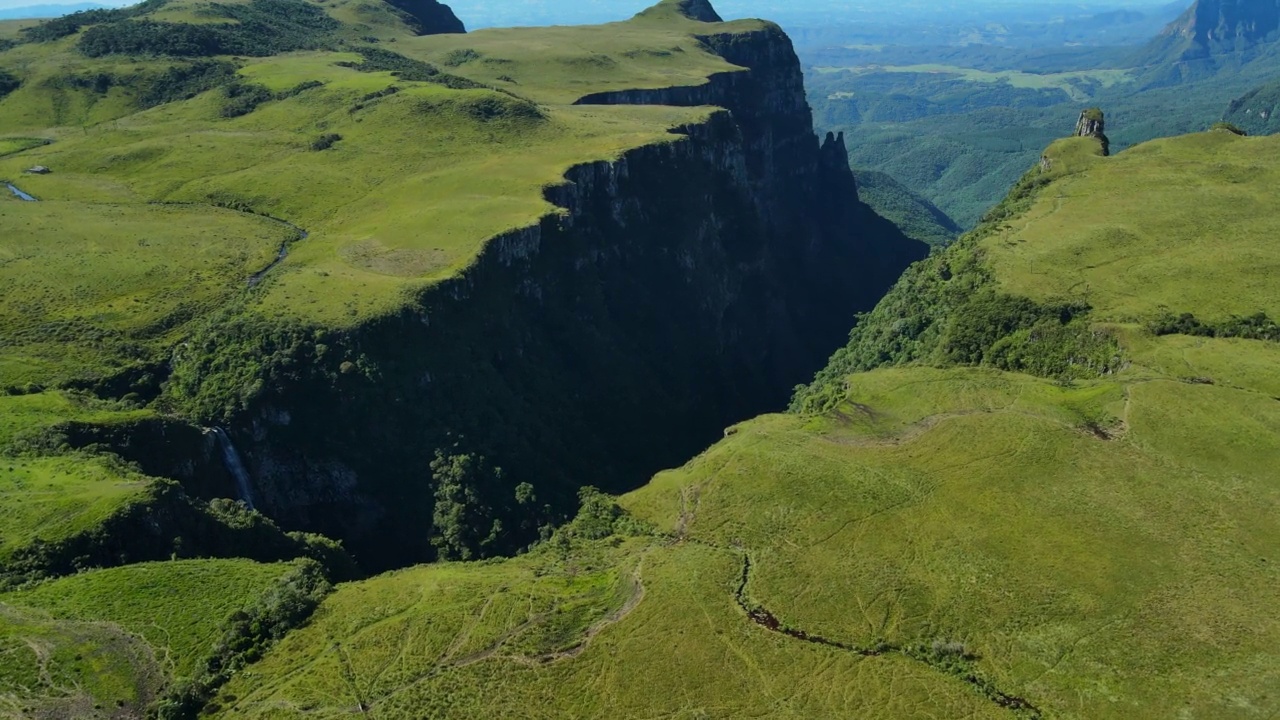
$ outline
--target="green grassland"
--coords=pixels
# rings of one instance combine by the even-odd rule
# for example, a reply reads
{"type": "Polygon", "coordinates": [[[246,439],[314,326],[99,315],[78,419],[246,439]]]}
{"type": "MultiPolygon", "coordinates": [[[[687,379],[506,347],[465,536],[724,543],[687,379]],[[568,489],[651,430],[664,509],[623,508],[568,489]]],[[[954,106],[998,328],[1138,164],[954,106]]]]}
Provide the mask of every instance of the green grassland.
{"type": "MultiPolygon", "coordinates": [[[[111,56],[94,60],[77,55],[71,40],[17,46],[0,58],[28,75],[24,85],[3,101],[1,132],[49,137],[57,142],[0,160],[0,175],[14,176],[37,162],[56,169],[52,175],[23,179],[22,189],[44,200],[93,203],[195,203],[227,205],[281,218],[310,232],[261,293],[262,311],[330,325],[345,325],[401,306],[406,293],[452,275],[470,263],[487,240],[510,229],[528,227],[557,210],[542,197],[542,188],[560,183],[566,170],[577,164],[616,157],[634,147],[677,139],[668,130],[704,118],[709,110],[654,107],[576,107],[571,104],[584,95],[609,89],[702,84],[710,74],[734,69],[691,37],[700,24],[674,16],[643,18],[610,26],[608,34],[581,28],[487,30],[463,36],[399,37],[394,51],[495,88],[462,90],[339,66],[359,62],[358,54],[326,51],[289,54],[249,62],[239,69],[240,80],[280,93],[305,82],[323,84],[233,119],[220,116],[224,100],[217,91],[143,112],[129,112],[129,87],[113,85],[101,93],[55,87],[52,78],[91,72],[126,77],[131,73],[157,72],[163,62],[111,56]],[[313,151],[312,142],[325,134],[342,137],[328,151],[313,151]]],[[[181,12],[183,3],[170,3],[160,13],[181,12]]],[[[746,22],[726,29],[747,31],[759,25],[746,22]]],[[[209,237],[216,253],[223,244],[209,237]]]]}
{"type": "Polygon", "coordinates": [[[56,542],[92,529],[132,502],[143,499],[150,479],[107,458],[70,454],[59,456],[0,458],[0,507],[5,512],[0,524],[0,560],[8,560],[14,552],[39,542],[56,542]]]}
{"type": "MultiPolygon", "coordinates": [[[[1153,334],[1145,322],[1168,306],[1213,320],[1275,311],[1277,258],[1270,252],[1265,211],[1277,187],[1265,168],[1276,141],[1238,139],[1225,133],[1174,137],[1104,159],[1090,138],[1059,142],[981,229],[919,266],[966,284],[984,272],[997,289],[1047,302],[1070,298],[1093,306],[1080,321],[1115,341],[1125,362],[1104,373],[1056,380],[928,355],[865,372],[823,375],[835,398],[803,413],[762,417],[727,429],[725,441],[618,502],[654,534],[589,544],[554,540],[518,560],[413,569],[342,587],[304,627],[228,687],[220,717],[338,717],[356,707],[373,716],[781,717],[1268,718],[1280,710],[1280,629],[1271,602],[1280,592],[1280,486],[1273,471],[1280,456],[1279,351],[1273,341],[1153,334]],[[522,640],[554,617],[559,602],[571,617],[550,645],[522,640]],[[1137,255],[1156,275],[1122,262],[1137,255]],[[1204,221],[1176,223],[1194,209],[1204,221]]],[[[863,324],[903,322],[902,316],[870,314],[863,324]]]]}
{"type": "MultiPolygon", "coordinates": [[[[0,223],[8,230],[0,244],[0,332],[6,340],[3,382],[15,385],[30,383],[51,385],[65,379],[107,374],[115,367],[127,366],[141,355],[157,355],[180,338],[185,325],[242,293],[248,277],[270,264],[283,244],[297,235],[290,227],[262,218],[206,206],[171,206],[136,203],[90,203],[52,198],[41,202],[0,201],[0,223]]],[[[21,180],[24,190],[43,193],[46,183],[21,180]]],[[[76,179],[61,179],[70,186],[76,179]]]]}
{"type": "Polygon", "coordinates": [[[264,565],[238,560],[203,560],[144,564],[80,574],[0,596],[0,715],[7,717],[62,717],[95,718],[140,716],[176,679],[191,677],[224,634],[229,615],[252,606],[275,587],[292,567],[286,564],[264,565]]]}
{"type": "Polygon", "coordinates": [[[222,632],[225,620],[232,612],[249,606],[283,575],[290,566],[283,564],[268,565],[239,560],[189,560],[159,563],[148,563],[86,573],[44,583],[31,589],[0,595],[0,603],[43,611],[57,620],[109,622],[142,637],[157,651],[158,659],[167,671],[182,677],[194,673],[196,662],[207,654],[222,632]]]}
{"type": "MultiPolygon", "coordinates": [[[[1105,159],[1091,138],[1060,142],[979,230],[917,266],[878,310],[861,319],[852,342],[788,415],[767,416],[727,429],[724,442],[621,499],[604,532],[590,513],[519,559],[413,568],[342,586],[258,662],[234,674],[206,710],[216,717],[504,717],[1269,718],[1280,712],[1279,556],[1280,375],[1275,341],[1153,333],[1158,317],[1188,313],[1216,328],[1236,317],[1277,314],[1274,141],[1214,133],[1157,141],[1105,159]],[[1071,372],[1002,372],[991,350],[1013,337],[1013,350],[1071,372]],[[992,314],[994,339],[965,328],[973,307],[992,314]]],[[[467,268],[491,237],[558,212],[542,195],[574,165],[677,139],[671,129],[706,118],[711,108],[574,106],[587,92],[694,84],[731,68],[692,38],[701,28],[666,5],[602,31],[555,27],[416,38],[348,3],[331,9],[349,39],[357,19],[407,58],[410,78],[352,67],[371,60],[353,44],[234,61],[242,96],[225,84],[143,109],[130,82],[66,80],[77,73],[124,78],[164,72],[172,61],[139,56],[84,57],[75,36],[0,52],[23,86],[0,100],[0,171],[41,202],[0,201],[1,332],[0,503],[0,554],[87,530],[146,490],[149,480],[121,462],[56,446],[60,421],[112,424],[155,416],[142,395],[105,402],[69,388],[163,361],[195,324],[241,313],[330,328],[363,322],[411,302],[413,293],[467,268]],[[289,255],[254,288],[246,282],[285,245],[289,255]],[[431,62],[448,76],[429,75],[412,61],[431,62]],[[34,163],[52,167],[51,175],[22,175],[34,163]]],[[[86,717],[140,714],[178,678],[198,673],[232,612],[271,596],[283,567],[195,560],[95,571],[0,596],[0,716],[86,717]]],[[[172,2],[160,18],[207,22],[190,3],[172,2]]],[[[255,659],[278,635],[251,627],[255,659]]]]}
{"type": "Polygon", "coordinates": [[[993,269],[1008,292],[1035,298],[1064,297],[1086,301],[1110,321],[1145,320],[1162,307],[1216,320],[1259,312],[1280,316],[1280,300],[1272,273],[1280,258],[1274,239],[1280,231],[1280,220],[1274,216],[1275,185],[1280,176],[1280,146],[1266,138],[1244,138],[1228,132],[1211,132],[1145,143],[1106,161],[1098,157],[1044,193],[1024,216],[984,242],[991,251],[993,269]]]}
{"type": "Polygon", "coordinates": [[[13,553],[30,545],[33,541],[56,542],[89,530],[121,509],[144,498],[150,479],[108,456],[93,456],[46,446],[53,430],[68,421],[105,425],[136,420],[151,414],[147,411],[129,409],[77,393],[47,392],[21,395],[0,395],[0,559],[7,561],[13,553]]]}
{"type": "Polygon", "coordinates": [[[675,546],[642,537],[602,549],[575,545],[566,560],[550,549],[513,561],[465,566],[446,565],[409,570],[341,588],[322,607],[309,627],[290,636],[265,660],[236,678],[225,690],[222,717],[342,717],[358,706],[372,717],[833,717],[863,714],[879,717],[1001,717],[961,682],[902,657],[868,658],[788,640],[748,624],[732,598],[741,574],[741,553],[688,543],[675,546]]]}
{"type": "MultiPolygon", "coordinates": [[[[337,1],[324,9],[343,24],[309,49],[266,57],[169,57],[143,52],[89,57],[79,44],[86,30],[51,40],[0,44],[0,68],[21,83],[0,99],[0,176],[40,200],[31,204],[0,191],[0,480],[4,482],[0,542],[9,554],[37,539],[51,543],[85,530],[146,494],[148,478],[110,458],[86,456],[56,444],[57,426],[72,419],[101,425],[136,420],[160,390],[165,363],[194,329],[235,315],[330,329],[348,327],[403,308],[420,291],[469,267],[491,238],[562,212],[543,197],[574,165],[616,158],[639,146],[679,141],[673,129],[706,119],[712,108],[574,106],[582,95],[615,88],[702,84],[713,73],[736,70],[692,37],[704,26],[664,9],[606,31],[578,28],[496,30],[455,37],[413,37],[389,6],[337,1]],[[361,70],[361,50],[376,41],[402,55],[400,73],[361,70]],[[84,387],[123,401],[101,404],[71,389],[84,387]],[[48,176],[24,173],[35,164],[53,168],[48,176]],[[252,100],[231,109],[242,89],[252,100]],[[270,267],[253,288],[248,280],[270,267]]],[[[198,3],[176,0],[147,11],[148,20],[200,24],[233,22],[198,3]]],[[[23,40],[22,24],[4,23],[2,37],[23,40]]],[[[760,23],[737,23],[728,31],[756,30],[760,23]]]]}
{"type": "Polygon", "coordinates": [[[851,72],[855,74],[880,73],[896,73],[946,75],[968,82],[977,83],[1006,83],[1015,88],[1032,89],[1059,89],[1070,99],[1077,102],[1087,102],[1091,96],[1080,89],[1082,82],[1107,88],[1132,81],[1132,74],[1129,70],[1115,69],[1083,70],[1053,73],[1034,73],[1015,70],[989,71],[943,64],[928,63],[909,65],[875,65],[845,68],[841,67],[815,67],[815,71],[821,73],[851,72]]]}

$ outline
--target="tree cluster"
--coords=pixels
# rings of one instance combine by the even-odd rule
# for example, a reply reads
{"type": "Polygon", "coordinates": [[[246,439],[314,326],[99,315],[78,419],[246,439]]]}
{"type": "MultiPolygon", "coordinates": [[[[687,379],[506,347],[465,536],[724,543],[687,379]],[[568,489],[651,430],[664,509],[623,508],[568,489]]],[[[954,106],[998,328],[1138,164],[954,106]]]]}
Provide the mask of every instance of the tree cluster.
{"type": "Polygon", "coordinates": [[[255,0],[247,5],[213,4],[208,10],[213,16],[236,21],[229,23],[194,24],[123,18],[97,24],[85,31],[78,42],[80,51],[91,58],[115,54],[187,57],[209,57],[219,55],[268,56],[291,51],[328,47],[333,41],[332,33],[341,25],[316,5],[298,0],[255,0]]]}

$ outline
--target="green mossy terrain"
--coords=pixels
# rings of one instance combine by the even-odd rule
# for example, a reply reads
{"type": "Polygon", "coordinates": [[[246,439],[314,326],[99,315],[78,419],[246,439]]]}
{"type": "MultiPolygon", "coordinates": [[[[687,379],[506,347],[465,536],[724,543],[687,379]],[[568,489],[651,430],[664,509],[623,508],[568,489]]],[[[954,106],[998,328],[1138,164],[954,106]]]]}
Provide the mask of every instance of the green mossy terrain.
{"type": "MultiPolygon", "coordinates": [[[[675,129],[708,122],[715,110],[700,107],[576,105],[583,96],[608,90],[706,85],[712,74],[739,71],[693,36],[704,24],[666,11],[598,30],[575,28],[422,36],[422,23],[393,8],[341,2],[323,7],[292,0],[215,4],[172,1],[78,14],[40,25],[6,22],[0,60],[0,177],[39,200],[24,203],[6,190],[0,194],[0,402],[9,431],[0,441],[14,504],[2,536],[6,547],[62,541],[147,498],[148,473],[169,476],[178,463],[149,463],[146,450],[124,453],[132,468],[97,454],[128,443],[128,432],[94,448],[56,437],[68,421],[118,428],[178,414],[202,424],[232,421],[276,382],[302,374],[378,376],[355,341],[343,335],[420,305],[424,293],[467,272],[495,236],[558,221],[566,211],[549,201],[548,188],[565,187],[568,169],[681,140],[675,129]],[[183,349],[193,337],[209,351],[194,368],[183,349]],[[55,507],[20,502],[26,489],[38,487],[55,507]],[[37,164],[53,169],[43,176],[24,172],[37,164]]],[[[195,473],[210,477],[218,455],[205,449],[195,473]]],[[[725,33],[761,31],[763,23],[724,25],[725,33]]]]}
{"type": "MultiPolygon", "coordinates": [[[[5,314],[0,314],[0,385],[27,396],[85,392],[157,422],[180,418],[197,427],[225,427],[244,457],[265,508],[281,525],[346,539],[368,568],[385,569],[434,557],[438,531],[420,529],[441,495],[431,464],[439,452],[486,460],[503,479],[458,491],[488,528],[463,555],[518,551],[572,511],[579,486],[598,485],[618,492],[697,451],[727,423],[783,404],[790,387],[813,372],[846,328],[923,249],[856,200],[848,165],[816,143],[791,44],[777,27],[760,21],[699,23],[668,2],[627,22],[598,27],[519,29],[419,36],[397,15],[359,20],[352,5],[273,0],[208,5],[176,0],[75,16],[21,31],[0,62],[18,83],[0,102],[0,137],[13,136],[0,173],[39,202],[0,199],[0,221],[20,231],[0,249],[5,314]],[[660,436],[635,430],[663,416],[678,416],[660,436]],[[522,483],[538,486],[522,503],[513,492],[522,483]],[[607,411],[614,402],[630,405],[630,415],[607,411]]],[[[144,474],[174,477],[203,499],[229,494],[232,482],[207,442],[195,467],[149,462],[145,449],[123,454],[126,432],[97,448],[122,454],[144,474]]],[[[15,455],[81,450],[74,436],[65,444],[14,447],[15,455]]]]}
{"type": "Polygon", "coordinates": [[[174,690],[208,674],[208,666],[232,655],[227,649],[252,638],[261,643],[269,641],[244,624],[250,617],[259,622],[287,615],[279,609],[301,597],[296,590],[309,572],[305,566],[292,564],[264,565],[242,560],[201,560],[142,564],[85,573],[0,595],[0,687],[4,692],[1,706],[9,717],[70,717],[85,718],[140,717],[160,706],[162,717],[182,717],[167,710],[175,705],[174,690]]]}
{"type": "MultiPolygon", "coordinates": [[[[978,230],[916,266],[877,310],[861,318],[851,344],[797,401],[797,413],[762,417],[728,429],[724,442],[619,500],[628,515],[655,534],[621,533],[603,545],[556,539],[520,560],[418,568],[339,588],[306,627],[229,685],[221,717],[330,717],[357,705],[375,717],[504,715],[561,716],[795,717],[1262,718],[1275,714],[1279,631],[1271,601],[1280,589],[1275,547],[1280,494],[1273,469],[1280,452],[1280,351],[1269,341],[1170,333],[1155,322],[1173,308],[1216,319],[1275,312],[1274,259],[1260,199],[1277,187],[1266,175],[1275,141],[1213,133],[1161,140],[1105,159],[1092,138],[1059,142],[978,230]],[[984,355],[958,358],[947,353],[979,295],[1001,307],[1076,306],[1066,325],[1107,338],[1108,365],[1092,368],[1070,352],[1059,355],[1069,373],[1007,372],[984,355]],[[609,587],[591,613],[577,615],[582,581],[609,587]],[[1219,273],[1238,259],[1241,279],[1227,288],[1219,273]],[[565,640],[557,602],[577,629],[565,640]],[[1176,221],[1197,210],[1206,223],[1176,221]],[[556,632],[554,644],[529,641],[556,632]]],[[[970,347],[987,350],[1016,336],[1024,348],[1075,339],[1021,330],[1016,323],[970,347]]]]}
{"type": "Polygon", "coordinates": [[[0,174],[39,201],[0,200],[0,717],[22,718],[564,717],[1269,718],[1280,712],[1279,556],[1280,373],[1275,140],[1216,132],[1159,140],[1106,158],[1093,137],[1056,142],[975,231],[913,265],[873,310],[852,318],[920,248],[855,201],[841,142],[815,143],[791,46],[773,25],[697,23],[706,3],[669,0],[624,24],[424,36],[401,11],[338,1],[281,30],[278,3],[262,0],[215,9],[176,0],[24,32],[1,24],[0,70],[0,174]],[[638,468],[681,463],[722,416],[751,407],[816,351],[833,323],[853,332],[811,384],[797,388],[790,411],[735,424],[699,456],[616,498],[583,485],[625,489],[638,468]],[[488,559],[414,566],[367,578],[337,542],[280,528],[356,529],[364,570],[432,558],[488,559]],[[233,501],[226,440],[241,446],[266,516],[233,501]],[[259,57],[208,55],[262,31],[293,49],[259,57]],[[146,23],[175,23],[213,45],[175,45],[146,23]],[[137,45],[80,44],[100,27],[137,45]],[[770,230],[762,206],[783,222],[812,223],[791,235],[770,230]],[[787,305],[787,288],[804,284],[810,304],[787,305]],[[782,252],[811,242],[812,256],[782,252]]]}

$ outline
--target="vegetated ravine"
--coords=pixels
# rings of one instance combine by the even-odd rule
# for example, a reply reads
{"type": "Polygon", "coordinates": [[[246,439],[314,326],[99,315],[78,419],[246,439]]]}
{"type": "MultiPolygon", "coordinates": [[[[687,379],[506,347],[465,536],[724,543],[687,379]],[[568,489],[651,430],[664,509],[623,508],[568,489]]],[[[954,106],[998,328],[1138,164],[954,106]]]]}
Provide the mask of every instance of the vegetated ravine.
{"type": "MultiPolygon", "coordinates": [[[[759,30],[702,38],[708,47],[748,71],[717,74],[705,86],[611,93],[583,98],[582,103],[720,106],[705,122],[681,128],[677,142],[638,148],[618,159],[575,167],[546,197],[566,212],[489,241],[472,267],[414,297],[403,309],[342,332],[229,316],[209,324],[174,354],[170,388],[180,388],[184,413],[201,427],[223,426],[251,476],[257,507],[286,528],[319,532],[343,540],[369,572],[444,556],[470,558],[514,552],[538,537],[539,528],[573,513],[578,489],[590,484],[615,493],[630,489],[701,451],[735,421],[784,407],[795,384],[809,380],[845,338],[856,313],[870,308],[925,248],[859,202],[842,137],[816,139],[799,62],[785,33],[770,25],[759,30]],[[444,466],[454,467],[455,496],[464,497],[468,530],[447,549],[431,545],[432,520],[444,466]],[[255,392],[230,398],[209,389],[248,386],[255,392]],[[336,371],[320,358],[355,357],[336,371]]],[[[205,445],[203,469],[218,456],[205,445]]]]}

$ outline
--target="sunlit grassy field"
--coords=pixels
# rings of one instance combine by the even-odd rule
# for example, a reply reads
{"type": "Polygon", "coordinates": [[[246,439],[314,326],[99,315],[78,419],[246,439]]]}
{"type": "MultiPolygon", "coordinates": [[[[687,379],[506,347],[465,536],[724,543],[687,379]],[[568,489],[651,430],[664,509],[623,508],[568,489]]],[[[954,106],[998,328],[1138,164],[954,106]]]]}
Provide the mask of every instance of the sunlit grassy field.
{"type": "Polygon", "coordinates": [[[913,65],[875,65],[855,67],[816,67],[816,71],[821,73],[852,72],[857,74],[880,73],[900,73],[941,75],[952,76],[959,80],[976,83],[1005,83],[1014,88],[1039,90],[1048,89],[1059,89],[1076,102],[1086,102],[1091,98],[1075,84],[1083,82],[1094,83],[1103,87],[1110,87],[1132,81],[1131,71],[1116,69],[1106,69],[1052,73],[1033,73],[1014,70],[991,71],[941,64],[917,64],[913,65]]]}
{"type": "MultiPolygon", "coordinates": [[[[561,211],[543,197],[574,165],[615,158],[639,146],[680,141],[672,129],[707,118],[711,108],[575,106],[582,95],[607,89],[702,84],[712,73],[736,70],[693,37],[703,26],[667,11],[602,31],[577,27],[486,32],[454,38],[410,36],[391,9],[336,1],[327,11],[347,24],[335,35],[354,46],[381,37],[390,49],[492,87],[463,90],[351,68],[362,60],[357,52],[307,51],[262,58],[214,58],[237,66],[236,80],[275,95],[239,117],[226,117],[222,88],[141,110],[139,81],[184,64],[144,54],[88,57],[76,49],[78,36],[18,45],[0,53],[0,66],[23,82],[0,100],[0,176],[40,201],[22,202],[0,187],[0,451],[13,457],[0,463],[0,549],[11,554],[36,539],[55,541],[91,528],[145,493],[148,480],[128,467],[50,444],[55,425],[75,418],[99,424],[125,420],[150,398],[131,393],[122,404],[97,403],[55,388],[106,382],[127,372],[151,378],[141,394],[158,392],[166,360],[195,327],[223,313],[245,313],[307,325],[342,329],[403,308],[419,290],[459,273],[500,233],[532,226],[561,211]],[[53,169],[47,176],[24,173],[35,164],[53,169]],[[272,265],[253,288],[248,280],[272,265]]],[[[174,0],[152,17],[165,22],[226,22],[203,14],[198,3],[174,0]]],[[[24,23],[0,23],[0,36],[17,38],[24,23]]],[[[729,29],[752,30],[760,23],[739,23],[729,29]]]]}
{"type": "Polygon", "coordinates": [[[824,414],[766,416],[729,428],[724,441],[620,501],[632,514],[657,528],[657,536],[620,541],[591,567],[621,590],[574,621],[582,652],[547,656],[520,643],[521,635],[549,620],[547,606],[578,597],[574,551],[558,556],[555,543],[515,562],[413,569],[340,589],[316,619],[229,688],[224,717],[334,717],[357,705],[376,717],[444,716],[621,717],[785,717],[1268,718],[1280,710],[1280,625],[1271,600],[1279,595],[1280,485],[1273,470],[1280,459],[1280,379],[1274,342],[1153,335],[1138,321],[1166,305],[1215,318],[1268,310],[1280,294],[1260,203],[1275,187],[1261,171],[1232,184],[1204,179],[1274,150],[1267,140],[1237,154],[1230,138],[1201,135],[1163,141],[1105,160],[1084,140],[1065,141],[1048,151],[1051,180],[1028,209],[987,228],[981,254],[1002,289],[1039,298],[1078,297],[1094,305],[1099,330],[1115,334],[1127,360],[1120,371],[1088,382],[1052,380],[976,367],[882,369],[846,378],[843,401],[824,414]],[[1170,231],[1137,247],[1111,242],[1097,225],[1153,228],[1195,206],[1215,221],[1170,231]],[[1162,275],[1132,274],[1115,257],[1136,258],[1162,275]],[[643,592],[629,605],[623,578],[632,572],[643,592]],[[1132,191],[1159,201],[1128,203],[1121,177],[1132,191]],[[1226,284],[1223,268],[1240,270],[1241,279],[1226,284]]]}
{"type": "Polygon", "coordinates": [[[0,594],[0,712],[7,717],[61,717],[94,718],[137,716],[175,679],[192,676],[197,661],[208,655],[221,637],[229,614],[251,605],[280,579],[290,565],[261,565],[247,561],[201,560],[145,564],[92,572],[42,584],[31,589],[0,594]]]}
{"type": "MultiPolygon", "coordinates": [[[[68,378],[91,377],[139,358],[138,345],[158,350],[171,345],[187,325],[244,292],[248,278],[274,260],[281,246],[297,236],[294,230],[265,218],[204,206],[171,206],[124,202],[97,204],[48,198],[40,202],[0,201],[0,223],[7,229],[0,241],[0,336],[5,337],[0,384],[20,385],[32,382],[49,385],[68,378]]],[[[19,180],[24,188],[46,184],[19,180]]]]}
{"type": "MultiPolygon", "coordinates": [[[[246,117],[221,118],[219,91],[142,112],[128,112],[128,89],[113,87],[103,96],[31,81],[73,71],[125,74],[157,67],[156,61],[78,57],[69,41],[17,47],[1,56],[28,69],[31,79],[1,103],[0,133],[46,137],[55,143],[0,159],[0,176],[18,180],[23,169],[39,163],[55,169],[51,176],[21,177],[20,188],[43,200],[71,203],[162,203],[228,204],[283,219],[310,232],[261,292],[262,311],[330,325],[347,325],[401,306],[406,292],[450,276],[470,263],[489,239],[508,230],[529,227],[558,210],[543,198],[543,188],[560,183],[572,165],[615,158],[634,147],[678,140],[669,130],[705,118],[707,108],[573,106],[582,95],[611,89],[703,84],[712,73],[736,70],[692,37],[702,25],[667,12],[598,30],[591,28],[488,30],[462,36],[401,37],[393,50],[494,88],[462,91],[339,66],[361,60],[355,53],[304,52],[248,61],[238,72],[242,79],[281,93],[304,82],[324,83],[287,99],[264,103],[246,117]],[[322,134],[342,137],[329,150],[315,151],[309,146],[322,134]]],[[[210,237],[207,252],[229,254],[219,240],[210,237]]],[[[734,23],[729,31],[756,30],[758,23],[734,23]]],[[[183,3],[173,3],[160,12],[182,12],[183,3]]]]}
{"type": "Polygon", "coordinates": [[[1277,182],[1280,178],[1280,146],[1270,138],[1245,138],[1226,132],[1211,132],[1148,142],[1111,158],[1079,163],[1079,169],[1041,194],[1030,211],[984,243],[1001,284],[1010,292],[1035,298],[1066,297],[1088,301],[1101,318],[1119,321],[1147,319],[1163,307],[1176,313],[1191,312],[1207,320],[1221,320],[1232,314],[1249,315],[1261,311],[1280,316],[1280,295],[1273,272],[1280,262],[1280,220],[1274,212],[1277,182]]]}
{"type": "Polygon", "coordinates": [[[678,546],[633,539],[612,550],[594,550],[559,561],[550,550],[529,558],[480,566],[441,566],[405,571],[340,589],[320,610],[311,626],[289,637],[270,657],[228,685],[225,717],[341,717],[360,705],[373,717],[845,717],[1001,717],[962,683],[901,657],[866,658],[782,638],[747,623],[732,598],[743,567],[739,552],[687,543],[678,546]]]}
{"type": "MultiPolygon", "coordinates": [[[[904,367],[851,375],[829,413],[762,417],[728,429],[724,441],[619,501],[654,530],[588,541],[552,539],[521,558],[409,569],[338,588],[313,618],[222,689],[215,715],[231,718],[424,717],[1163,718],[1266,719],[1280,714],[1280,555],[1280,406],[1274,342],[1150,335],[1144,322],[1165,309],[1215,320],[1263,311],[1280,315],[1273,170],[1280,143],[1219,133],[1157,141],[1104,160],[1088,138],[1057,144],[1047,152],[1050,181],[1026,210],[985,231],[978,253],[1001,290],[1041,300],[1087,301],[1099,332],[1115,333],[1126,362],[1096,380],[1043,379],[978,367],[904,367]]],[[[41,201],[0,200],[0,389],[0,465],[0,556],[91,528],[146,490],[148,479],[121,463],[46,445],[61,420],[113,424],[153,412],[41,387],[163,357],[191,323],[228,308],[327,327],[345,327],[403,307],[413,293],[470,265],[492,237],[557,212],[542,194],[572,166],[679,139],[671,129],[706,118],[711,108],[574,106],[587,92],[694,84],[732,68],[698,44],[699,24],[673,16],[670,2],[647,16],[601,29],[490,30],[466,36],[397,38],[396,51],[492,87],[463,90],[355,70],[358,54],[314,51],[244,61],[237,76],[277,94],[242,117],[224,118],[221,90],[137,112],[125,87],[97,95],[35,82],[64,71],[153,69],[151,59],[88,60],[73,53],[71,39],[2,53],[29,81],[0,103],[0,172],[41,201]],[[246,282],[288,244],[288,257],[253,289],[246,282]],[[34,163],[52,167],[51,175],[22,175],[34,163]]],[[[276,580],[279,567],[205,561],[144,565],[75,576],[0,597],[0,716],[95,717],[141,711],[173,677],[191,672],[229,615],[276,580]]],[[[196,19],[190,4],[174,3],[165,18],[196,19]]]]}

